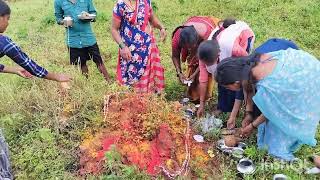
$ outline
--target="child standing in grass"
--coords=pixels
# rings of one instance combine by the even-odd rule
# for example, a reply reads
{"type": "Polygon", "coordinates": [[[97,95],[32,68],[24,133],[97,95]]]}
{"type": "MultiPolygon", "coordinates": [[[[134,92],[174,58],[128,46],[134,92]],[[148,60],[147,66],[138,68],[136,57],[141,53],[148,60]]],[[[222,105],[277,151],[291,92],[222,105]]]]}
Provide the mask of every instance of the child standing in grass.
{"type": "MultiPolygon", "coordinates": [[[[7,56],[21,67],[10,67],[0,64],[0,73],[7,73],[16,74],[20,76],[25,78],[29,78],[33,76],[37,76],[37,77],[55,81],[60,82],[66,82],[70,81],[71,77],[69,75],[52,73],[47,71],[46,69],[38,65],[31,59],[8,37],[3,34],[8,26],[11,12],[10,7],[2,0],[0,0],[0,57],[7,56]]],[[[9,159],[9,154],[8,147],[0,128],[0,179],[14,179],[11,173],[11,169],[9,159]]]]}
{"type": "Polygon", "coordinates": [[[92,0],[55,0],[54,4],[56,20],[59,25],[65,25],[67,33],[66,40],[70,55],[70,64],[75,65],[80,64],[81,70],[84,75],[88,77],[88,68],[85,61],[92,59],[95,63],[100,72],[101,72],[106,80],[109,80],[109,75],[104,65],[96,39],[91,27],[91,19],[83,19],[78,16],[89,16],[89,14],[96,15],[96,11],[94,6],[92,0]],[[68,17],[71,23],[67,22],[62,19],[68,17]]]}

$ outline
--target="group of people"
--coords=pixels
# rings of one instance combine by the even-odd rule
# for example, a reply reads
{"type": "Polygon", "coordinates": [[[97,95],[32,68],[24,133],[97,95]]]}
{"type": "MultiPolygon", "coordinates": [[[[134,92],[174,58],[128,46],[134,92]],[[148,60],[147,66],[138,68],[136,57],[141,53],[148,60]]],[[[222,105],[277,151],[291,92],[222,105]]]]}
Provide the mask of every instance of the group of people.
{"type": "MultiPolygon", "coordinates": [[[[215,114],[222,112],[231,112],[226,126],[230,129],[235,128],[237,116],[244,103],[245,114],[241,130],[243,136],[248,136],[258,127],[258,144],[259,148],[268,150],[269,154],[281,159],[291,161],[295,159],[293,153],[303,144],[314,146],[316,142],[315,137],[317,126],[320,119],[320,109],[316,107],[320,102],[320,94],[317,90],[320,86],[320,82],[316,80],[320,73],[320,62],[313,56],[298,48],[296,44],[289,40],[276,38],[270,39],[254,50],[255,34],[248,24],[242,21],[229,18],[224,20],[218,18],[205,16],[195,16],[188,19],[174,30],[172,34],[172,61],[176,70],[178,80],[187,87],[187,95],[192,101],[201,103],[197,113],[200,118],[204,113],[206,101],[211,99],[214,86],[214,81],[217,82],[218,102],[215,114]],[[184,72],[182,64],[187,64],[184,72]]],[[[164,88],[164,71],[160,63],[159,51],[155,43],[155,39],[153,35],[153,28],[158,28],[163,40],[166,35],[166,30],[162,24],[155,15],[149,0],[118,0],[113,11],[112,35],[120,47],[117,76],[118,81],[135,89],[140,92],[161,92],[164,88]]]]}
{"type": "Polygon", "coordinates": [[[218,105],[215,114],[222,112],[230,112],[227,124],[227,129],[234,129],[236,125],[236,118],[243,105],[245,110],[241,131],[242,136],[247,137],[252,134],[254,129],[258,129],[257,142],[259,149],[267,149],[269,154],[277,158],[288,161],[295,160],[294,152],[303,144],[315,146],[316,142],[315,136],[320,116],[320,111],[318,107],[320,103],[320,94],[318,90],[320,86],[320,63],[318,59],[304,51],[299,49],[297,45],[290,40],[275,38],[270,39],[254,50],[253,45],[255,36],[249,25],[244,22],[233,19],[217,20],[217,18],[196,16],[189,18],[185,23],[174,31],[172,43],[172,59],[176,69],[178,79],[183,83],[191,80],[192,84],[187,89],[187,93],[193,101],[201,103],[197,113],[199,118],[203,115],[206,102],[212,95],[213,80],[218,84],[218,105]],[[181,62],[186,62],[187,66],[186,73],[182,73],[181,62]]]}
{"type": "MultiPolygon", "coordinates": [[[[313,56],[298,48],[293,42],[283,39],[270,39],[254,50],[255,34],[248,24],[243,21],[232,19],[219,20],[219,18],[204,16],[195,16],[188,19],[174,30],[172,34],[172,61],[176,70],[178,80],[187,87],[187,95],[192,101],[201,103],[197,113],[200,118],[204,113],[206,102],[212,99],[212,94],[215,82],[217,82],[218,102],[215,114],[222,112],[230,112],[227,127],[232,130],[236,126],[235,122],[241,108],[244,104],[245,114],[242,124],[242,136],[249,136],[258,127],[258,148],[266,148],[270,154],[278,158],[290,161],[294,159],[293,153],[303,144],[314,146],[316,143],[315,136],[320,114],[320,92],[320,81],[316,80],[320,77],[320,62],[313,56]],[[182,68],[185,63],[187,68],[182,68]]],[[[162,41],[166,39],[167,33],[166,29],[154,13],[150,0],[117,0],[113,10],[111,34],[119,47],[117,74],[117,80],[120,84],[128,86],[141,93],[160,93],[165,89],[164,77],[164,69],[161,64],[159,51],[154,34],[154,29],[159,29],[162,41]]],[[[97,42],[91,26],[92,19],[88,20],[79,19],[79,14],[97,14],[92,0],[55,0],[54,6],[57,23],[66,27],[66,39],[71,65],[80,65],[83,74],[88,77],[88,69],[86,61],[92,59],[106,80],[110,78],[103,62],[97,42]],[[66,16],[72,18],[72,25],[65,20],[66,16]]],[[[0,72],[16,74],[26,78],[33,76],[66,83],[72,79],[69,75],[49,72],[44,68],[38,65],[31,59],[8,37],[3,34],[7,27],[11,12],[9,7],[4,1],[0,0],[0,47],[1,55],[9,57],[21,67],[9,67],[0,64],[0,72]]],[[[10,171],[10,166],[4,166],[2,162],[8,162],[7,147],[0,133],[1,167],[0,177],[12,178],[10,171]]]]}
{"type": "MultiPolygon", "coordinates": [[[[156,43],[156,40],[153,34],[153,28],[160,29],[161,39],[165,40],[167,33],[165,28],[153,12],[150,0],[119,0],[114,7],[113,11],[111,32],[115,41],[119,46],[119,51],[117,71],[117,81],[122,85],[132,87],[135,91],[143,93],[152,92],[161,92],[164,88],[164,69],[161,64],[159,50],[156,43]]],[[[55,15],[57,23],[66,27],[66,43],[68,48],[70,60],[70,64],[75,65],[79,65],[83,74],[88,77],[88,69],[86,61],[93,60],[104,77],[108,81],[110,78],[102,59],[97,41],[91,27],[91,23],[95,19],[82,19],[78,16],[82,14],[96,15],[97,13],[92,0],[55,0],[54,6],[55,8],[55,15]],[[68,16],[72,23],[65,20],[68,16]]]]}

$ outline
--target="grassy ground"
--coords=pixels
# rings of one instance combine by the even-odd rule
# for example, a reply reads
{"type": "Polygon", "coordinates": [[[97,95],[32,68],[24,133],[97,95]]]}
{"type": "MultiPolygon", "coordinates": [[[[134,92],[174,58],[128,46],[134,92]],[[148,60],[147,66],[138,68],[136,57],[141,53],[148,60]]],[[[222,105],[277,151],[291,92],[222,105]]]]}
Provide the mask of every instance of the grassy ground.
{"type": "MultiPolygon", "coordinates": [[[[11,3],[12,11],[11,23],[6,34],[19,44],[32,57],[39,63],[51,71],[67,72],[73,75],[72,89],[69,96],[65,97],[59,95],[59,88],[57,83],[44,81],[38,79],[26,80],[10,75],[1,75],[0,82],[0,122],[10,147],[13,168],[17,179],[80,179],[73,174],[77,168],[77,160],[78,146],[87,129],[99,127],[102,122],[101,114],[104,93],[121,90],[114,84],[106,84],[92,62],[90,62],[90,76],[88,80],[81,76],[77,70],[69,66],[67,52],[64,42],[64,28],[55,24],[53,14],[53,0],[17,0],[11,3]],[[61,120],[60,112],[64,110],[71,114],[66,123],[61,120]]],[[[302,2],[297,0],[267,0],[263,1],[249,0],[154,0],[154,10],[166,26],[170,32],[188,17],[194,15],[209,15],[222,18],[231,16],[244,20],[250,24],[256,35],[256,47],[270,37],[281,37],[293,40],[303,49],[320,58],[320,31],[319,27],[320,21],[320,4],[318,0],[306,0],[302,2]]],[[[100,48],[108,69],[114,78],[116,65],[117,47],[112,40],[110,32],[111,17],[114,0],[95,0],[96,7],[99,13],[97,21],[94,26],[100,48]]],[[[253,143],[247,151],[247,155],[257,162],[258,168],[254,175],[245,177],[245,179],[270,179],[273,174],[281,172],[287,174],[293,179],[315,179],[315,176],[306,176],[289,167],[277,168],[277,162],[265,157],[265,153],[257,151],[253,143]],[[265,159],[267,160],[266,166],[262,166],[265,159]],[[275,166],[270,168],[271,164],[275,166]]],[[[178,84],[170,57],[170,39],[163,43],[159,43],[163,64],[166,69],[166,88],[167,98],[171,100],[179,99],[183,94],[183,88],[178,84]]],[[[219,159],[223,162],[221,166],[221,175],[226,179],[232,179],[236,178],[235,162],[229,159],[219,155],[219,159]]],[[[319,152],[320,146],[314,148],[304,147],[297,153],[299,158],[303,159],[312,154],[319,152]]],[[[13,64],[6,58],[1,58],[3,64],[13,64]]],[[[217,176],[212,175],[212,180],[217,176]]]]}

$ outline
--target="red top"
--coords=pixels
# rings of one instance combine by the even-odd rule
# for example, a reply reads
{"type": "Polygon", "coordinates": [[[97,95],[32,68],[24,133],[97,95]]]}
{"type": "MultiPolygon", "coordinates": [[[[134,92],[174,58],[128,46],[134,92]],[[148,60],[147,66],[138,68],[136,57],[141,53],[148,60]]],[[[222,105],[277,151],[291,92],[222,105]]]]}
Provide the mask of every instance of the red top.
{"type": "MultiPolygon", "coordinates": [[[[208,39],[212,31],[216,26],[216,25],[219,21],[219,19],[213,17],[207,16],[194,16],[190,18],[183,24],[198,23],[204,23],[202,24],[206,25],[206,31],[204,39],[208,39]]],[[[172,51],[173,55],[175,54],[179,54],[180,57],[182,62],[185,62],[190,52],[188,52],[188,50],[184,48],[179,47],[179,45],[181,29],[178,29],[173,36],[172,41],[172,51]]],[[[188,60],[188,64],[191,65],[197,65],[199,64],[198,60],[196,57],[196,56],[191,59],[188,60]]]]}

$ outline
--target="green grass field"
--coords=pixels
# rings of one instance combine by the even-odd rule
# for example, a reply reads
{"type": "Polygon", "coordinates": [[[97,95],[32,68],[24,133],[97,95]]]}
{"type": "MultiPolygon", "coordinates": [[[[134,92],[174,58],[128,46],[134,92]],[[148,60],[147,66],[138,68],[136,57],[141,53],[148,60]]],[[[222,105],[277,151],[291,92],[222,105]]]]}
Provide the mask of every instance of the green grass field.
{"type": "MultiPolygon", "coordinates": [[[[10,25],[6,34],[16,42],[35,60],[50,71],[65,72],[71,74],[74,78],[71,84],[70,96],[66,97],[59,95],[59,85],[54,82],[50,82],[37,79],[27,80],[11,75],[0,74],[0,123],[10,147],[13,170],[17,179],[83,179],[85,178],[76,176],[78,147],[86,130],[101,126],[102,122],[102,108],[104,94],[121,90],[115,83],[106,84],[91,60],[89,64],[90,78],[86,79],[80,74],[79,70],[69,66],[68,54],[64,41],[64,28],[55,24],[53,13],[53,0],[15,0],[10,3],[12,10],[10,25]],[[65,122],[61,121],[60,112],[67,108],[72,116],[65,122]]],[[[182,97],[184,88],[177,81],[171,58],[170,34],[175,27],[179,25],[190,16],[197,15],[206,15],[215,16],[220,18],[233,17],[243,20],[250,24],[256,35],[255,48],[270,37],[280,37],[293,40],[303,49],[320,58],[320,0],[307,0],[303,1],[293,0],[233,0],[154,0],[154,10],[168,29],[168,40],[164,43],[159,43],[161,54],[162,62],[166,70],[166,97],[170,100],[177,100],[182,97]]],[[[113,42],[110,31],[112,11],[115,0],[94,0],[98,13],[97,21],[93,25],[104,60],[109,71],[114,79],[115,75],[117,58],[117,45],[113,42]]],[[[257,162],[258,168],[254,175],[246,176],[245,179],[271,179],[275,173],[285,173],[293,179],[316,179],[320,176],[307,176],[291,168],[280,170],[276,168],[264,168],[261,163],[266,153],[257,151],[253,143],[246,153],[251,158],[257,162]]],[[[210,175],[211,179],[236,179],[235,163],[222,155],[218,155],[221,165],[219,173],[210,175]]],[[[297,157],[304,159],[320,151],[320,146],[312,147],[304,147],[297,153],[297,157]]],[[[2,58],[1,63],[9,65],[14,64],[7,58],[2,58]]],[[[277,163],[267,156],[268,165],[277,163]]],[[[301,170],[298,165],[293,165],[297,169],[301,170]]],[[[308,168],[311,164],[305,164],[308,168]]],[[[94,179],[99,177],[90,177],[94,179]]]]}

